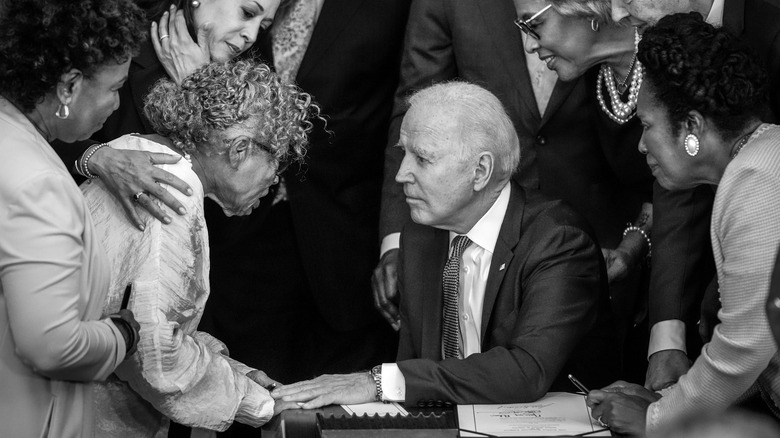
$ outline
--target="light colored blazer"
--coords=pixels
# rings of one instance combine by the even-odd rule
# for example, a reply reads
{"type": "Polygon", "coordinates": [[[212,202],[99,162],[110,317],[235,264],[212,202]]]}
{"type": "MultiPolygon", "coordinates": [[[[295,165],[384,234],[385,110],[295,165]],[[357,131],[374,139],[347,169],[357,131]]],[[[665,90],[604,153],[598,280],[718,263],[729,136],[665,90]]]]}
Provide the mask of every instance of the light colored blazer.
{"type": "Polygon", "coordinates": [[[662,399],[650,405],[647,415],[647,428],[652,431],[680,417],[701,412],[723,410],[736,402],[751,389],[759,390],[774,413],[780,405],[780,357],[771,333],[765,311],[765,305],[780,238],[780,130],[780,126],[764,124],[752,136],[741,151],[727,167],[718,187],[712,214],[711,237],[717,272],[722,309],[717,313],[721,323],[716,326],[711,341],[702,348],[701,354],[687,374],[681,377],[677,384],[664,391],[662,399]]]}
{"type": "Polygon", "coordinates": [[[92,396],[91,381],[105,379],[124,358],[125,342],[116,327],[109,320],[99,320],[109,281],[109,273],[103,250],[95,234],[83,196],[59,158],[26,117],[5,99],[0,98],[0,233],[0,435],[11,437],[92,437],[92,396]]]}

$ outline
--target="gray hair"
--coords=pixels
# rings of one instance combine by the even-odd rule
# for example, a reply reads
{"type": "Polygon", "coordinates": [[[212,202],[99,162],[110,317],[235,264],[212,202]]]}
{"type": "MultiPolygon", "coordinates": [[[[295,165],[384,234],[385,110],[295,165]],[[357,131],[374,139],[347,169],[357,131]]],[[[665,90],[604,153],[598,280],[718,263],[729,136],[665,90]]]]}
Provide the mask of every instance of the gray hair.
{"type": "Polygon", "coordinates": [[[582,18],[590,20],[594,19],[602,23],[608,24],[613,23],[611,11],[611,0],[548,0],[557,13],[563,16],[582,18]]]}
{"type": "Polygon", "coordinates": [[[485,88],[463,81],[451,81],[433,85],[415,93],[407,100],[410,106],[447,109],[456,113],[460,130],[461,157],[465,158],[486,151],[493,153],[496,160],[496,176],[500,179],[509,178],[518,166],[520,159],[520,151],[519,140],[514,126],[498,98],[485,88]]]}

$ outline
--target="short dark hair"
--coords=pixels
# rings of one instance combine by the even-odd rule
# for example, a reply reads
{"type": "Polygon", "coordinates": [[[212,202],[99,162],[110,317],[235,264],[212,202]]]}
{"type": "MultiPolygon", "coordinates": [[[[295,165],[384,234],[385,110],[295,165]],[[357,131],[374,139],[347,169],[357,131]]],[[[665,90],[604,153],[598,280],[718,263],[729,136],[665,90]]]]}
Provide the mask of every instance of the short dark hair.
{"type": "Polygon", "coordinates": [[[694,110],[711,119],[724,138],[734,138],[751,122],[765,113],[768,101],[767,74],[757,55],[725,29],[712,26],[704,21],[700,14],[691,12],[665,16],[654,26],[646,30],[639,45],[638,59],[645,66],[645,79],[649,81],[656,98],[667,110],[675,134],[677,136],[690,110],[694,110]]]}
{"type": "Polygon", "coordinates": [[[136,54],[147,33],[143,12],[130,0],[15,0],[8,3],[4,15],[0,19],[0,93],[20,107],[25,112],[29,112],[59,83],[61,75],[74,68],[80,70],[86,77],[90,77],[102,66],[110,62],[123,63],[136,54]]]}

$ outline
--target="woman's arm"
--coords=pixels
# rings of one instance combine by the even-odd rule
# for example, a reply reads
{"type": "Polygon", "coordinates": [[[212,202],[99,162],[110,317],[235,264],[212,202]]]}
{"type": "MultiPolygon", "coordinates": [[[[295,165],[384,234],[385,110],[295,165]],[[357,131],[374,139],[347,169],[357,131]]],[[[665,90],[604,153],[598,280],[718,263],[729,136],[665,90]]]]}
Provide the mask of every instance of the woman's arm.
{"type": "Polygon", "coordinates": [[[124,358],[125,344],[120,331],[108,319],[84,321],[91,314],[98,317],[103,303],[96,303],[93,296],[86,304],[83,297],[90,297],[93,293],[84,293],[83,287],[107,287],[109,284],[84,284],[82,279],[87,275],[83,263],[85,249],[85,210],[83,202],[69,177],[64,174],[47,173],[34,175],[19,184],[15,197],[3,208],[0,223],[0,253],[4,254],[1,268],[3,294],[5,298],[11,330],[18,354],[22,360],[41,375],[57,380],[88,381],[105,379],[124,358]]]}
{"type": "Polygon", "coordinates": [[[624,279],[632,268],[637,265],[644,255],[651,255],[650,237],[652,228],[652,203],[644,202],[642,206],[641,210],[637,218],[631,226],[627,227],[624,231],[623,238],[617,248],[613,249],[602,248],[602,252],[607,266],[608,277],[610,282],[617,281],[624,279]]]}
{"type": "MultiPolygon", "coordinates": [[[[131,302],[131,308],[141,326],[138,353],[117,370],[117,375],[128,381],[132,388],[165,415],[181,424],[221,431],[226,429],[234,420],[254,426],[263,425],[273,414],[274,403],[266,390],[246,375],[250,368],[235,367],[222,354],[224,346],[212,338],[195,331],[208,295],[208,242],[201,207],[193,199],[201,193],[190,198],[180,197],[189,213],[167,226],[153,221],[140,238],[144,242],[131,249],[134,254],[134,298],[131,302]]],[[[110,240],[116,240],[120,249],[124,236],[110,236],[110,240]]]]}
{"type": "Polygon", "coordinates": [[[754,383],[777,349],[770,331],[764,307],[768,295],[769,283],[780,238],[776,231],[780,226],[777,214],[780,209],[780,178],[764,169],[744,168],[739,170],[727,170],[719,188],[713,212],[713,251],[718,269],[722,308],[718,315],[721,322],[715,329],[712,340],[703,348],[702,353],[688,373],[681,377],[677,385],[672,387],[660,401],[651,405],[647,417],[648,428],[652,429],[677,417],[709,409],[723,409],[732,404],[754,383]]]}

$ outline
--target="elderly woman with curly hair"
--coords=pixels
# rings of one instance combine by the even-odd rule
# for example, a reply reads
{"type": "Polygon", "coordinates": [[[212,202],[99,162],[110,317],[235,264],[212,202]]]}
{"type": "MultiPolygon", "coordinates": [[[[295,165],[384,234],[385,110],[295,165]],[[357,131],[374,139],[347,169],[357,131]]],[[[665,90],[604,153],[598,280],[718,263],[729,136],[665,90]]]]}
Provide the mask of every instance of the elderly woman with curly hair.
{"type": "Polygon", "coordinates": [[[81,185],[100,240],[107,250],[112,273],[111,289],[104,312],[111,313],[121,306],[123,284],[134,284],[129,304],[141,326],[137,353],[116,370],[116,374],[98,388],[97,436],[159,436],[168,426],[169,419],[188,426],[223,431],[235,420],[255,427],[264,424],[276,411],[286,407],[284,403],[275,403],[264,386],[276,383],[261,372],[229,358],[225,344],[197,329],[209,292],[209,239],[204,216],[204,196],[216,201],[228,216],[249,214],[278,179],[279,168],[291,161],[300,161],[304,156],[310,116],[319,113],[308,94],[282,82],[266,65],[247,61],[208,64],[177,85],[167,78],[157,82],[148,94],[144,109],[158,135],[126,135],[110,142],[115,149],[179,154],[185,159],[160,167],[188,183],[194,192],[192,196],[177,195],[188,213],[168,225],[152,219],[141,233],[128,221],[120,202],[112,196],[101,179],[91,180],[81,185]]]}
{"type": "Polygon", "coordinates": [[[131,312],[126,309],[111,317],[101,318],[110,278],[109,268],[82,194],[48,142],[57,139],[68,141],[89,138],[118,106],[117,91],[126,79],[130,61],[143,39],[143,13],[129,0],[83,0],[77,1],[23,0],[8,2],[0,24],[0,421],[3,437],[92,437],[92,381],[106,379],[133,349],[137,326],[131,312]]]}
{"type": "Polygon", "coordinates": [[[720,322],[715,328],[713,336],[689,371],[674,385],[656,394],[638,385],[619,382],[587,396],[593,417],[610,426],[613,431],[637,434],[655,430],[683,417],[709,412],[717,412],[736,404],[780,417],[780,360],[765,311],[772,271],[780,240],[780,126],[762,123],[760,117],[768,102],[767,76],[754,55],[724,29],[711,27],[696,13],[667,16],[646,32],[640,45],[639,60],[645,65],[646,77],[639,99],[638,115],[645,127],[639,149],[646,154],[648,164],[660,184],[668,190],[682,190],[705,184],[717,187],[711,222],[711,241],[717,272],[722,309],[718,313],[720,322]]]}

